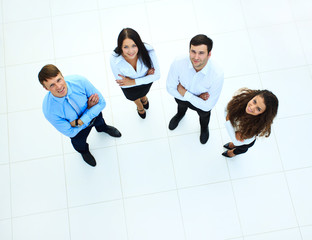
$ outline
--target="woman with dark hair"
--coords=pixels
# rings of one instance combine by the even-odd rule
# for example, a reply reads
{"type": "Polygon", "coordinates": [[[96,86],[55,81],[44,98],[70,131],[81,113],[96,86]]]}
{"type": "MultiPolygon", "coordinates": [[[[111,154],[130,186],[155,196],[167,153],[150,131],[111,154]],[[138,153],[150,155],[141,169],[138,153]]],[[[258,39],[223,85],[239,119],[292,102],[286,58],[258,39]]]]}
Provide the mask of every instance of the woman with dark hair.
{"type": "Polygon", "coordinates": [[[252,90],[245,88],[239,90],[238,94],[234,96],[227,106],[226,111],[226,122],[225,124],[228,132],[233,142],[230,142],[224,145],[224,148],[229,149],[221,154],[224,156],[230,158],[243,153],[247,152],[248,148],[252,147],[256,141],[256,137],[266,136],[267,138],[271,132],[271,126],[278,110],[278,99],[273,93],[267,90],[252,90]]]}
{"type": "Polygon", "coordinates": [[[120,33],[117,40],[117,45],[111,57],[110,61],[111,67],[117,83],[121,88],[126,98],[132,101],[136,104],[139,116],[144,119],[146,117],[146,113],[145,109],[149,109],[149,102],[146,96],[150,89],[153,82],[160,78],[160,72],[156,55],[154,50],[150,45],[143,43],[138,33],[134,30],[130,28],[124,28],[120,33]]]}

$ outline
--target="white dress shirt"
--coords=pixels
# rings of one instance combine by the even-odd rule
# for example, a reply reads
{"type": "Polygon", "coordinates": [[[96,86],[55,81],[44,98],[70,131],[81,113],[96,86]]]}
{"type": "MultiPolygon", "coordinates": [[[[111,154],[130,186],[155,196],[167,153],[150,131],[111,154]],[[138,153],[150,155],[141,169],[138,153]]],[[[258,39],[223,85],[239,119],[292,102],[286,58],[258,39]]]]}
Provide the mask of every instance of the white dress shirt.
{"type": "Polygon", "coordinates": [[[221,92],[223,84],[224,78],[223,70],[213,61],[209,59],[206,65],[203,69],[198,72],[194,69],[189,56],[181,58],[177,58],[172,64],[169,71],[167,79],[167,91],[174,97],[180,100],[190,102],[194,106],[204,111],[210,111],[216,104],[221,92]],[[179,82],[187,90],[184,96],[180,95],[177,89],[179,82]],[[201,94],[207,92],[208,92],[210,96],[206,101],[197,96],[201,94]]]}
{"type": "Polygon", "coordinates": [[[137,61],[136,71],[132,66],[132,65],[127,62],[122,55],[118,56],[117,56],[115,52],[111,55],[110,62],[111,68],[116,80],[118,80],[123,79],[117,74],[134,79],[135,79],[136,84],[135,85],[127,86],[120,86],[123,88],[128,88],[145,84],[148,84],[157,80],[160,78],[160,71],[156,55],[154,50],[150,45],[146,44],[145,45],[151,59],[152,66],[155,70],[154,74],[148,75],[146,75],[148,71],[149,70],[147,66],[145,66],[141,58],[140,57],[137,61]]]}

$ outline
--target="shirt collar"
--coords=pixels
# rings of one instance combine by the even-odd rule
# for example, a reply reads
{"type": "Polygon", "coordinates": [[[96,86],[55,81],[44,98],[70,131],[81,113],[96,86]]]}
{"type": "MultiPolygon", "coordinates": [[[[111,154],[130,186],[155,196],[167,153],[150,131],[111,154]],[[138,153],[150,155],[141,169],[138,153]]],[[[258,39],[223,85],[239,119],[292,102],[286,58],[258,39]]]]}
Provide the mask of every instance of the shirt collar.
{"type": "MultiPolygon", "coordinates": [[[[198,72],[196,73],[201,73],[205,75],[208,73],[208,69],[209,69],[211,63],[209,58],[207,62],[207,63],[203,69],[202,69],[198,72]]],[[[190,69],[193,68],[195,72],[196,70],[194,68],[191,61],[189,57],[188,58],[188,62],[189,62],[188,66],[190,69]]]]}

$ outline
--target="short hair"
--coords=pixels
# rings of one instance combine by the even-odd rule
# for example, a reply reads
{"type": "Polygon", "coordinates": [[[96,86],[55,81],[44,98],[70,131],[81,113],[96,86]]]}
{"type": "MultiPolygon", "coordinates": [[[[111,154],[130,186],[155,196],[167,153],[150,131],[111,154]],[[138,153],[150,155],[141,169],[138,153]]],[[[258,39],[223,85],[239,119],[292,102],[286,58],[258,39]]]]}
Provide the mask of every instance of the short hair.
{"type": "Polygon", "coordinates": [[[191,45],[196,46],[202,45],[203,44],[207,46],[208,54],[212,49],[213,45],[213,41],[210,38],[203,34],[199,34],[195,36],[191,39],[189,47],[191,48],[191,45]]]}
{"type": "Polygon", "coordinates": [[[46,81],[51,78],[56,77],[60,72],[60,71],[55,65],[51,64],[47,64],[41,69],[38,75],[39,81],[42,85],[44,85],[43,82],[46,81]]]}
{"type": "Polygon", "coordinates": [[[147,49],[146,48],[140,37],[140,36],[134,29],[130,28],[124,28],[119,34],[117,41],[117,46],[114,51],[119,57],[122,53],[122,45],[124,40],[128,38],[134,41],[138,48],[138,57],[141,57],[144,64],[144,65],[148,67],[148,69],[152,68],[152,62],[147,49]]]}

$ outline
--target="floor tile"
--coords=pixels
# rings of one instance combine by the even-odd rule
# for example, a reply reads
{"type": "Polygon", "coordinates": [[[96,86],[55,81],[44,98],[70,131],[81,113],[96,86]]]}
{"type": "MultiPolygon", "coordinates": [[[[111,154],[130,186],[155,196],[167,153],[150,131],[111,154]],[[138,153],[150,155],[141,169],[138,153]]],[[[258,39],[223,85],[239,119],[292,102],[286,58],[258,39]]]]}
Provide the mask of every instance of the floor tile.
{"type": "Polygon", "coordinates": [[[242,3],[247,24],[248,27],[255,27],[264,26],[283,23],[291,22],[293,20],[292,15],[291,6],[287,0],[278,0],[274,1],[266,0],[243,0],[242,3]]]}
{"type": "Polygon", "coordinates": [[[309,0],[292,0],[288,1],[290,2],[295,20],[311,20],[312,18],[310,12],[311,14],[312,6],[312,2],[309,0]]]}
{"type": "Polygon", "coordinates": [[[7,116],[6,114],[0,114],[0,133],[1,131],[0,138],[0,164],[8,163],[9,161],[9,147],[8,142],[9,140],[8,135],[7,116]]]}
{"type": "Polygon", "coordinates": [[[297,226],[296,219],[289,194],[287,184],[283,174],[272,174],[274,175],[269,175],[233,181],[233,188],[241,223],[242,224],[243,234],[254,234],[282,229],[295,227],[297,226]]]}
{"type": "MultiPolygon", "coordinates": [[[[4,48],[4,43],[3,45],[4,41],[3,29],[3,25],[1,24],[0,24],[0,44],[1,42],[0,47],[0,67],[4,67],[5,65],[4,48]]],[[[1,7],[0,10],[1,12],[1,7]]],[[[0,21],[1,23],[1,19],[0,21]]]]}
{"type": "Polygon", "coordinates": [[[128,240],[126,230],[124,213],[122,201],[113,201],[109,202],[74,208],[69,210],[70,223],[71,235],[71,240],[83,240],[87,239],[98,240],[106,239],[115,240],[128,240]]]}
{"type": "Polygon", "coordinates": [[[96,0],[90,0],[86,2],[87,1],[79,0],[69,0],[65,1],[59,0],[52,0],[50,4],[51,6],[51,11],[52,15],[60,15],[79,12],[96,10],[98,6],[96,0]]]}
{"type": "Polygon", "coordinates": [[[236,0],[224,0],[220,1],[206,0],[196,0],[192,3],[194,4],[194,8],[196,12],[196,16],[199,26],[200,31],[208,34],[212,34],[226,32],[241,30],[245,29],[244,17],[240,1],[236,0]],[[207,14],[207,9],[209,9],[209,14],[207,14]],[[224,13],[221,16],[220,12],[224,13]]]}
{"type": "Polygon", "coordinates": [[[65,240],[69,240],[70,238],[69,226],[68,217],[68,211],[55,211],[51,212],[42,214],[34,215],[23,217],[13,219],[13,234],[14,240],[39,240],[43,239],[48,240],[60,239],[65,240]]]}
{"type": "Polygon", "coordinates": [[[4,22],[18,21],[23,20],[39,18],[45,17],[49,17],[50,15],[50,7],[49,2],[48,0],[44,0],[40,1],[32,0],[26,2],[18,0],[2,0],[3,4],[3,16],[4,22]]]}
{"type": "Polygon", "coordinates": [[[176,187],[169,144],[167,139],[160,139],[162,140],[149,141],[133,144],[124,145],[118,147],[118,157],[120,165],[120,172],[124,195],[126,197],[157,192],[175,189],[176,187]]]}
{"type": "Polygon", "coordinates": [[[99,15],[97,11],[93,11],[95,12],[79,13],[72,15],[57,16],[53,18],[52,25],[53,23],[53,34],[54,38],[55,54],[56,58],[67,57],[98,52],[102,51],[100,24],[99,15]]]}
{"type": "MultiPolygon", "coordinates": [[[[299,36],[303,46],[304,51],[308,64],[312,64],[312,48],[310,44],[310,43],[312,40],[312,34],[311,30],[312,26],[312,21],[310,20],[310,21],[297,22],[297,27],[299,32],[299,36]]],[[[312,8],[312,5],[311,6],[312,8]]]]}
{"type": "Polygon", "coordinates": [[[11,195],[10,184],[8,184],[10,181],[10,169],[8,164],[4,164],[6,165],[0,165],[0,187],[1,191],[0,196],[0,220],[10,218],[11,216],[11,195]]]}
{"type": "Polygon", "coordinates": [[[11,180],[12,202],[12,213],[13,217],[26,215],[29,214],[66,208],[67,206],[65,183],[64,169],[63,156],[27,161],[20,163],[11,164],[11,180]]]}
{"type": "Polygon", "coordinates": [[[181,208],[187,239],[195,239],[199,240],[214,239],[227,239],[237,237],[241,235],[241,230],[238,215],[236,209],[232,188],[230,182],[225,183],[211,184],[210,185],[179,190],[179,195],[181,203],[181,208]]]}
{"type": "Polygon", "coordinates": [[[41,110],[32,110],[34,111],[29,111],[12,113],[8,114],[9,147],[11,161],[13,162],[32,159],[36,158],[52,156],[62,154],[61,138],[61,134],[45,119],[41,110]],[[23,124],[21,124],[21,119],[23,119],[23,124]],[[44,145],[42,143],[44,138],[44,145]]]}
{"type": "Polygon", "coordinates": [[[309,226],[305,227],[301,227],[302,240],[308,240],[312,238],[312,226],[309,226]]]}
{"type": "Polygon", "coordinates": [[[12,240],[12,231],[11,220],[2,220],[4,221],[0,221],[0,236],[1,240],[12,240]]]}
{"type": "Polygon", "coordinates": [[[249,34],[252,46],[256,59],[259,71],[267,71],[287,68],[305,65],[306,61],[303,53],[300,40],[298,36],[296,26],[293,24],[285,24],[281,25],[276,25],[263,28],[250,29],[249,34]]]}
{"type": "Polygon", "coordinates": [[[312,198],[312,194],[310,190],[310,184],[312,181],[312,168],[303,169],[287,172],[286,174],[290,192],[296,213],[298,219],[299,225],[312,225],[312,209],[311,204],[312,198]]]}
{"type": "Polygon", "coordinates": [[[32,64],[26,64],[14,66],[10,66],[6,68],[7,91],[8,107],[8,111],[11,112],[36,109],[42,109],[42,104],[44,97],[48,92],[40,83],[38,79],[38,74],[43,66],[48,63],[44,62],[40,62],[32,64]],[[21,81],[21,73],[23,73],[23,81],[21,81]]]}
{"type": "Polygon", "coordinates": [[[237,31],[235,32],[231,32],[218,35],[211,37],[214,42],[214,46],[212,50],[211,58],[215,57],[214,58],[223,69],[225,78],[237,76],[241,75],[252,74],[257,72],[257,67],[248,35],[247,31],[237,31]]]}
{"type": "Polygon", "coordinates": [[[39,61],[53,59],[54,55],[53,50],[53,44],[51,26],[51,22],[50,18],[44,18],[42,19],[4,24],[4,31],[5,53],[5,59],[6,65],[12,65],[39,61]]]}
{"type": "MultiPolygon", "coordinates": [[[[131,28],[138,32],[143,42],[148,43],[152,45],[146,9],[144,4],[139,4],[135,5],[125,5],[118,8],[118,12],[116,15],[116,9],[112,8],[106,9],[101,10],[100,14],[101,18],[101,28],[103,36],[102,37],[104,46],[104,50],[111,52],[117,47],[117,39],[119,34],[123,28],[131,28]],[[115,19],[118,18],[118,21],[112,21],[112,19],[115,19]],[[132,15],[129,18],[129,12],[132,15]]],[[[103,0],[98,3],[101,5],[101,3],[109,4],[109,0],[104,2],[103,0]]]]}
{"type": "Polygon", "coordinates": [[[161,193],[135,198],[130,198],[125,200],[125,210],[128,230],[129,238],[131,240],[147,240],[145,239],[154,240],[160,240],[185,239],[184,235],[179,202],[176,191],[172,191],[170,192],[161,193]]]}
{"type": "Polygon", "coordinates": [[[304,114],[312,113],[312,106],[309,104],[302,104],[308,102],[312,93],[312,81],[310,73],[308,68],[304,67],[299,68],[290,69],[279,71],[269,72],[260,74],[264,89],[265,88],[270,90],[279,98],[279,106],[278,113],[277,117],[280,118],[304,114]],[[300,98],[294,98],[290,97],[289,93],[300,93],[300,98]],[[292,84],[294,79],[296,79],[296,84],[292,84]]]}
{"type": "Polygon", "coordinates": [[[138,114],[136,109],[136,105],[132,102],[128,100],[123,96],[117,97],[111,97],[111,103],[112,105],[114,122],[123,135],[121,138],[116,140],[117,145],[121,144],[130,143],[148,140],[161,138],[166,136],[165,120],[162,116],[163,112],[162,106],[158,103],[161,103],[159,91],[153,91],[147,95],[149,99],[150,105],[149,109],[146,112],[146,118],[142,119],[138,114]]]}
{"type": "Polygon", "coordinates": [[[312,117],[311,115],[304,116],[277,120],[274,125],[274,131],[278,140],[277,143],[279,148],[279,152],[281,157],[284,168],[287,170],[305,167],[312,167],[312,159],[307,156],[305,151],[303,150],[298,151],[298,149],[309,149],[311,144],[307,140],[312,133],[312,129],[310,125],[312,117]]]}
{"type": "Polygon", "coordinates": [[[65,155],[66,177],[66,181],[68,196],[68,205],[71,207],[111,200],[122,198],[121,192],[120,179],[116,151],[115,147],[97,150],[93,150],[92,154],[96,160],[97,164],[94,168],[86,164],[79,153],[65,155]]]}
{"type": "Polygon", "coordinates": [[[171,1],[159,1],[151,2],[147,3],[147,12],[150,25],[152,37],[155,43],[167,41],[177,40],[184,39],[190,39],[198,33],[196,21],[195,14],[192,1],[188,0],[173,0],[171,1]],[[176,24],[176,21],[172,21],[171,19],[179,19],[179,24],[176,24]],[[159,13],[161,13],[161,17],[159,17],[159,13]],[[177,12],[177,6],[179,10],[177,12]]]}
{"type": "Polygon", "coordinates": [[[269,233],[262,234],[254,236],[251,236],[245,237],[245,240],[274,240],[278,239],[289,240],[301,240],[300,232],[298,228],[293,228],[295,229],[292,229],[280,231],[269,233]]]}
{"type": "Polygon", "coordinates": [[[222,148],[219,130],[210,131],[210,136],[208,142],[204,145],[199,142],[199,134],[191,134],[169,138],[170,146],[177,182],[178,188],[206,184],[213,182],[224,181],[229,179],[229,175],[226,162],[221,154],[222,148]]]}
{"type": "MultiPolygon", "coordinates": [[[[269,138],[262,137],[257,139],[254,145],[244,154],[238,155],[233,158],[225,158],[228,164],[230,175],[232,179],[253,176],[270,173],[279,172],[283,170],[282,164],[279,155],[277,144],[275,138],[274,133],[272,133],[269,138]]],[[[222,132],[223,134],[224,144],[231,141],[230,137],[228,136],[227,132],[224,128],[222,132]]],[[[224,151],[226,150],[224,147],[224,151]]]]}

